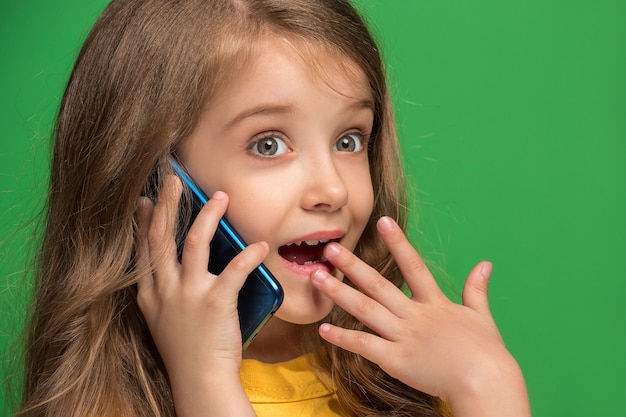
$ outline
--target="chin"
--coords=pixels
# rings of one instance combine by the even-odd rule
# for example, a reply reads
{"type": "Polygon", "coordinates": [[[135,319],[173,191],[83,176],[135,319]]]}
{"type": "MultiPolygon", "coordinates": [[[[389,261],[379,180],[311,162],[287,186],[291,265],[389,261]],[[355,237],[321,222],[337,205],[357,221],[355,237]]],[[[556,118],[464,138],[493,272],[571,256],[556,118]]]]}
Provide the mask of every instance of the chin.
{"type": "Polygon", "coordinates": [[[324,300],[308,300],[308,302],[299,302],[295,300],[288,300],[285,294],[285,300],[275,314],[275,317],[283,321],[294,324],[303,325],[313,324],[322,320],[331,312],[334,306],[333,302],[325,297],[324,300]]]}

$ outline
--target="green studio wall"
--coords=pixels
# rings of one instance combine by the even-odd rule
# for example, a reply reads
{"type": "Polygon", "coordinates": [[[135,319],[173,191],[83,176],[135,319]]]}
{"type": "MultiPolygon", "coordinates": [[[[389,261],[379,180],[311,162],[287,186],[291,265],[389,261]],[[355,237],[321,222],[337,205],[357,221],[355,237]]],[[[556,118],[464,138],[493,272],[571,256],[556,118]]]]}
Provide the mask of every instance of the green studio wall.
{"type": "MultiPolygon", "coordinates": [[[[626,387],[626,304],[622,301],[626,288],[626,30],[626,3],[618,0],[527,1],[358,0],[381,42],[388,65],[402,144],[413,190],[412,237],[451,297],[458,301],[465,275],[476,262],[487,258],[495,263],[490,296],[493,311],[507,344],[525,371],[535,416],[622,415],[623,410],[618,401],[626,387]]],[[[45,186],[49,128],[70,69],[82,40],[107,1],[61,0],[26,0],[0,3],[0,313],[0,363],[2,386],[8,388],[17,369],[15,343],[24,313],[23,271],[27,268],[27,252],[36,239],[32,227],[45,186]]],[[[0,417],[11,415],[10,394],[2,393],[0,417]]]]}

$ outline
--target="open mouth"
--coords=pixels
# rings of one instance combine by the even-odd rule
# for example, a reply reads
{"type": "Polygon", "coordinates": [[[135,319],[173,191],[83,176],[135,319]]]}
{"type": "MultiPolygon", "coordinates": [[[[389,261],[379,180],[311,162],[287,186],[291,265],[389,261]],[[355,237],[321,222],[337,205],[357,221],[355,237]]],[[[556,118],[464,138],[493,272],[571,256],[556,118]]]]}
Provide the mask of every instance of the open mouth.
{"type": "Polygon", "coordinates": [[[279,255],[288,261],[300,265],[308,265],[327,262],[323,255],[323,251],[326,244],[333,241],[337,241],[338,239],[332,240],[307,240],[279,247],[278,251],[279,255]]]}

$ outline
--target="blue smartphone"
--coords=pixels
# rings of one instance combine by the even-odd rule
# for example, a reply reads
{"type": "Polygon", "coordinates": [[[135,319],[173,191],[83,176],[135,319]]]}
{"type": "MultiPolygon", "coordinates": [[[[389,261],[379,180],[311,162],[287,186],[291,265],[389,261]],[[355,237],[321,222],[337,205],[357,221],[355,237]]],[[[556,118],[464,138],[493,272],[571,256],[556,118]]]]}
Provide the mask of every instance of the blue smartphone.
{"type": "MultiPolygon", "coordinates": [[[[242,349],[246,349],[260,330],[273,315],[282,303],[284,295],[282,288],[276,279],[264,264],[260,264],[247,278],[238,296],[238,312],[243,344],[242,349]]],[[[231,260],[247,246],[244,241],[225,218],[221,218],[214,236],[210,244],[210,251],[208,269],[211,273],[217,275],[221,273],[231,260]]],[[[209,199],[176,161],[170,156],[170,163],[184,185],[189,188],[192,199],[192,212],[188,224],[179,226],[177,241],[178,252],[181,257],[187,231],[193,222],[200,210],[209,199]]]]}

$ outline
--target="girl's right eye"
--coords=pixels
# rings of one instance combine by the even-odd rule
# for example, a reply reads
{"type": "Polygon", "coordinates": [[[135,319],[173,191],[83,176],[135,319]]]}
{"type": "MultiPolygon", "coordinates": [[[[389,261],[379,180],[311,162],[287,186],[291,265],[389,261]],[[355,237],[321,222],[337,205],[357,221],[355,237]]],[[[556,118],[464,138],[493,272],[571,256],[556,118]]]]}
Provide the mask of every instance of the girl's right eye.
{"type": "Polygon", "coordinates": [[[286,144],[283,140],[279,138],[274,135],[267,135],[256,141],[252,143],[250,150],[255,154],[265,157],[273,157],[281,155],[287,152],[288,148],[286,144]]]}

